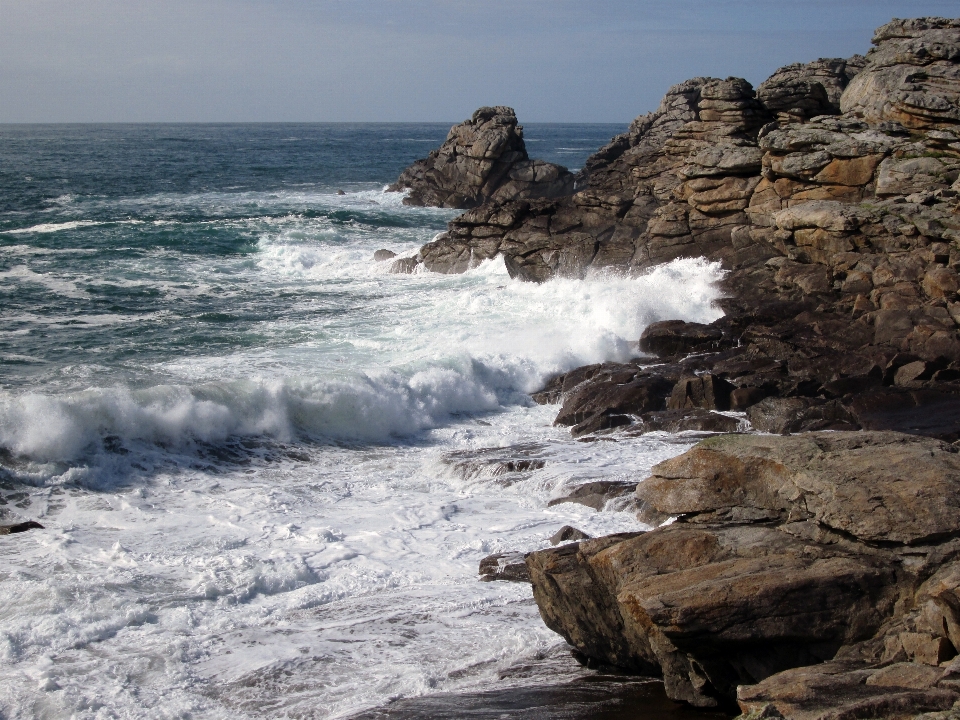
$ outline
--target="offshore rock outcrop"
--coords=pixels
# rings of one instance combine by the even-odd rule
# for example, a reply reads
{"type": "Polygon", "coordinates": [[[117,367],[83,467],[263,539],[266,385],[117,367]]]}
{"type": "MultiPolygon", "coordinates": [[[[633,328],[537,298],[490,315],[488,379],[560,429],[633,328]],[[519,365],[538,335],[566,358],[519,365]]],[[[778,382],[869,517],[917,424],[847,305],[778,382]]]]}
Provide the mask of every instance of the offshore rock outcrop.
{"type": "Polygon", "coordinates": [[[487,201],[499,199],[556,197],[572,194],[575,181],[573,174],[561,166],[528,157],[523,138],[523,131],[512,108],[498,106],[478,108],[470,119],[452,128],[442,146],[405,170],[396,183],[387,188],[392,191],[408,191],[404,204],[466,209],[478,206],[487,201]]]}
{"type": "Polygon", "coordinates": [[[655,523],[674,516],[674,523],[649,532],[610,536],[532,553],[526,558],[542,619],[584,655],[605,663],[663,676],[669,697],[703,707],[730,705],[737,698],[744,712],[765,711],[764,717],[887,717],[892,707],[905,714],[948,709],[960,698],[960,661],[953,662],[960,637],[960,452],[940,441],[897,433],[814,433],[785,437],[726,434],[705,440],[686,454],[659,464],[636,491],[642,518],[655,523]],[[818,692],[810,677],[838,694],[818,692]]]}

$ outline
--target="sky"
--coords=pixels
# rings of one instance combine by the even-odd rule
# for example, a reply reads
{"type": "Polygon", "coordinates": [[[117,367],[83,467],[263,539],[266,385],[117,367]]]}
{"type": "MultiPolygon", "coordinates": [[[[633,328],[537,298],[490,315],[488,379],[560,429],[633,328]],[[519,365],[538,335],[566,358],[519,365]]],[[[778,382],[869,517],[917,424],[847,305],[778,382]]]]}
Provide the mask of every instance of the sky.
{"type": "Polygon", "coordinates": [[[0,0],[0,122],[458,122],[482,105],[510,105],[522,122],[625,122],[656,107],[669,86],[695,76],[743,76],[756,86],[781,65],[867,52],[874,28],[895,17],[960,16],[959,0],[31,0],[0,0]]]}

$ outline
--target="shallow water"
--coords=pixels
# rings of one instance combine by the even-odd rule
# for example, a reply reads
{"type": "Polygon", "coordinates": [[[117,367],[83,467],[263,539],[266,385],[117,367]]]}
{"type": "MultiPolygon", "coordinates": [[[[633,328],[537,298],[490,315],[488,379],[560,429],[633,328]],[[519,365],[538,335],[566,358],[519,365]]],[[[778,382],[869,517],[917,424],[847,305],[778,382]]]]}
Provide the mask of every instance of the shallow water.
{"type": "MultiPolygon", "coordinates": [[[[379,247],[411,255],[456,213],[404,207],[399,196],[382,190],[406,164],[443,140],[448,126],[279,126],[4,127],[0,141],[0,522],[37,519],[46,529],[0,538],[0,717],[344,717],[401,698],[502,688],[504,674],[556,652],[563,642],[541,624],[528,585],[476,582],[477,564],[487,553],[540,548],[562,524],[573,524],[592,535],[640,528],[632,514],[546,503],[578,483],[602,478],[640,479],[653,463],[681,452],[693,439],[658,436],[582,444],[551,424],[557,408],[535,406],[527,395],[553,373],[591,362],[629,359],[644,325],[661,318],[715,319],[717,266],[682,260],[635,278],[601,276],[536,285],[512,281],[499,260],[459,276],[391,274],[371,257],[379,247]],[[445,458],[452,452],[536,442],[545,467],[528,473],[461,472],[445,458]]],[[[530,153],[576,165],[619,127],[529,126],[530,153]]],[[[567,660],[550,677],[575,680],[587,673],[567,660]]]]}

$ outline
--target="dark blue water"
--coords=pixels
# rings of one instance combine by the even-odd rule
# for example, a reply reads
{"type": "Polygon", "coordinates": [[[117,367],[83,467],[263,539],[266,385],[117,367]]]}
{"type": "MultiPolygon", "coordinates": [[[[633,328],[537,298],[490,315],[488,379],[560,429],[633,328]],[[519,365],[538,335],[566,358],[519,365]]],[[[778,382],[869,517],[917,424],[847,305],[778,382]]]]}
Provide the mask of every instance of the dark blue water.
{"type": "MultiPolygon", "coordinates": [[[[65,194],[87,199],[147,196],[160,193],[245,192],[303,188],[355,190],[392,182],[405,167],[442,143],[450,127],[446,124],[364,124],[210,124],[84,125],[0,125],[0,231],[23,226],[38,214],[61,212],[65,194]]],[[[524,126],[529,155],[577,169],[591,153],[624,129],[618,125],[537,124],[524,126]]]]}

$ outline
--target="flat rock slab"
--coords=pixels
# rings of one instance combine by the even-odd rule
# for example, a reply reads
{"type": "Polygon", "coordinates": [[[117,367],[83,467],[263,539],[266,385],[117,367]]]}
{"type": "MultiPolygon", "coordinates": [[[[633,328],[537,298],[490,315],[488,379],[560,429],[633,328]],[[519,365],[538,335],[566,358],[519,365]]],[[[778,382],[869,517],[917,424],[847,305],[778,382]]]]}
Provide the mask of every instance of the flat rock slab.
{"type": "Polygon", "coordinates": [[[949,710],[960,697],[955,688],[938,687],[943,670],[912,663],[900,663],[881,668],[862,668],[831,661],[821,665],[788,670],[756,685],[741,687],[738,693],[738,701],[744,713],[765,713],[773,717],[787,717],[793,720],[839,720],[843,718],[876,718],[909,717],[922,713],[949,710]]]}
{"type": "Polygon", "coordinates": [[[704,440],[688,453],[654,466],[651,478],[637,486],[640,501],[665,516],[706,513],[738,506],[788,514],[795,518],[814,521],[869,542],[920,543],[956,534],[960,529],[960,454],[956,447],[934,439],[882,432],[834,433],[822,432],[783,437],[724,435],[704,440]]]}

